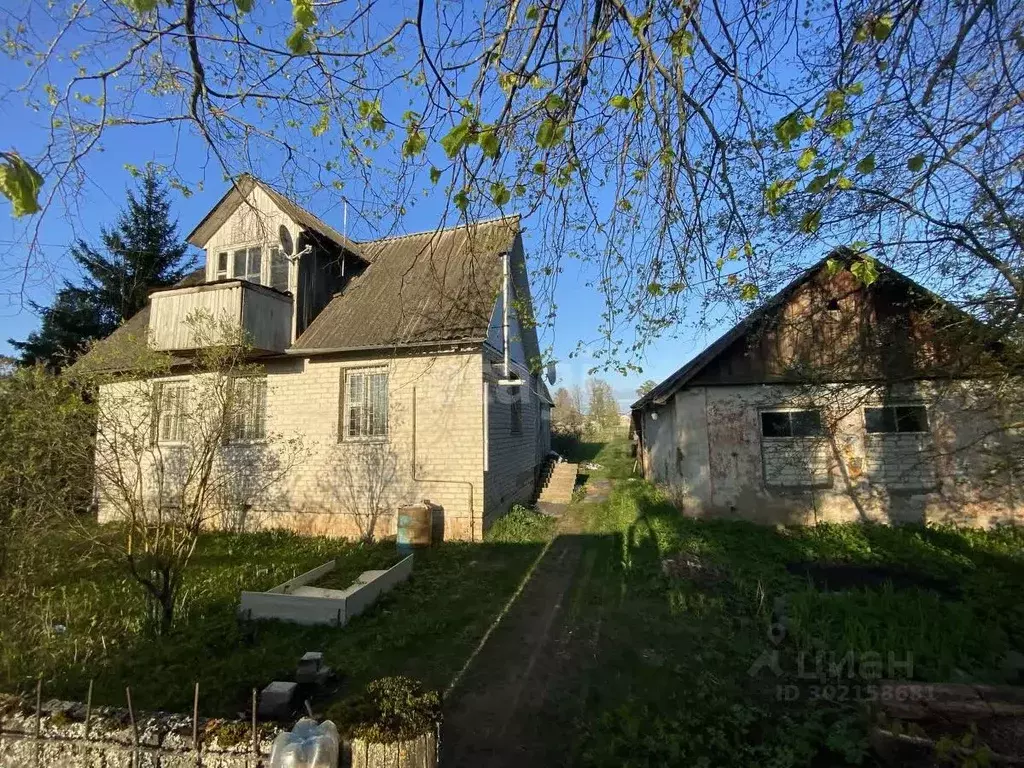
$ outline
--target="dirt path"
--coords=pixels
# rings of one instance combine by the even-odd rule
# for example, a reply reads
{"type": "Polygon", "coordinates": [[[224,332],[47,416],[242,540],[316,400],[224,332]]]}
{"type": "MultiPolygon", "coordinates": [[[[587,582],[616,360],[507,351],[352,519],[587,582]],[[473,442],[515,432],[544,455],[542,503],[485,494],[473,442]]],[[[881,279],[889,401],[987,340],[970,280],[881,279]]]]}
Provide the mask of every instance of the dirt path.
{"type": "Polygon", "coordinates": [[[442,731],[441,764],[446,767],[489,768],[534,766],[562,764],[570,741],[568,732],[558,739],[557,732],[570,725],[572,712],[561,706],[565,691],[572,687],[587,640],[574,633],[569,609],[572,595],[589,576],[592,554],[589,558],[582,523],[588,505],[572,505],[560,521],[559,532],[519,598],[473,662],[446,704],[442,731]]]}

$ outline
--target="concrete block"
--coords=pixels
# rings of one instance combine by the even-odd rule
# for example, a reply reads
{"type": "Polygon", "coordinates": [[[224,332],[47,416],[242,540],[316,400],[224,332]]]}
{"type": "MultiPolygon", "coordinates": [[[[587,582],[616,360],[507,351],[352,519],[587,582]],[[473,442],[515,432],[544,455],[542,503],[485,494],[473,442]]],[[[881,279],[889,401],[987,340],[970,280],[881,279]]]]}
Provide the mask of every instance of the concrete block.
{"type": "Polygon", "coordinates": [[[290,718],[295,709],[298,690],[298,683],[288,681],[274,681],[265,687],[260,695],[257,713],[258,718],[262,720],[285,720],[290,718]]]}

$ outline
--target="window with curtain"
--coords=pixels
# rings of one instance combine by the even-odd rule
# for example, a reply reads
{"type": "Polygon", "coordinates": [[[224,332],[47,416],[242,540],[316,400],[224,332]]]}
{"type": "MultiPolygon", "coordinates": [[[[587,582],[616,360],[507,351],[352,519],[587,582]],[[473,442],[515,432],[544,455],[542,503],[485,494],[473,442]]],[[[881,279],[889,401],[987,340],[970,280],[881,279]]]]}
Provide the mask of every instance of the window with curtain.
{"type": "Polygon", "coordinates": [[[234,251],[233,277],[255,283],[261,283],[262,252],[262,248],[258,246],[234,251]]]}
{"type": "Polygon", "coordinates": [[[266,439],[266,424],[267,382],[266,377],[244,377],[236,380],[233,384],[229,415],[228,434],[228,441],[245,441],[266,439]]]}
{"type": "Polygon", "coordinates": [[[189,382],[185,381],[165,381],[155,383],[153,403],[155,407],[153,440],[157,443],[181,443],[185,441],[186,435],[186,411],[189,382]]]}
{"type": "Polygon", "coordinates": [[[381,439],[387,436],[388,406],[388,386],[386,369],[369,369],[343,372],[344,379],[343,396],[343,422],[341,432],[345,439],[357,440],[364,439],[381,439]]]}
{"type": "Polygon", "coordinates": [[[279,247],[275,246],[270,248],[270,287],[286,293],[289,289],[289,260],[279,247]]]}

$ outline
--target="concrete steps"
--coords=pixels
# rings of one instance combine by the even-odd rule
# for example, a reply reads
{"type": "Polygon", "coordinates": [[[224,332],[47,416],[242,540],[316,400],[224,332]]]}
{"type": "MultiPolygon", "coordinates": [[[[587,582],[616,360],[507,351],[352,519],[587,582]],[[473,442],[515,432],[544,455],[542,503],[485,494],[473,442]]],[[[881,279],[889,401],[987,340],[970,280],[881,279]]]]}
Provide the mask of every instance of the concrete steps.
{"type": "Polygon", "coordinates": [[[567,504],[571,502],[578,472],[578,464],[564,463],[554,463],[546,481],[541,489],[537,502],[567,504]]]}

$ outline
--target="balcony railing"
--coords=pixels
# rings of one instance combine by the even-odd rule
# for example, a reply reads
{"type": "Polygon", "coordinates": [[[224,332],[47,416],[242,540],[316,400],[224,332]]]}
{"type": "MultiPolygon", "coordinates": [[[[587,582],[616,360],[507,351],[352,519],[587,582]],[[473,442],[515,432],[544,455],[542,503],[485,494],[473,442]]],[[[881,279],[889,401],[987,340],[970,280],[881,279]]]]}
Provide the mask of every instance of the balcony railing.
{"type": "Polygon", "coordinates": [[[241,280],[228,280],[209,284],[155,291],[150,296],[149,338],[154,349],[165,351],[184,351],[197,349],[205,339],[216,333],[202,333],[189,318],[208,315],[218,323],[226,321],[244,330],[247,340],[256,350],[268,352],[283,352],[291,343],[293,300],[291,296],[257,284],[241,280]]]}

